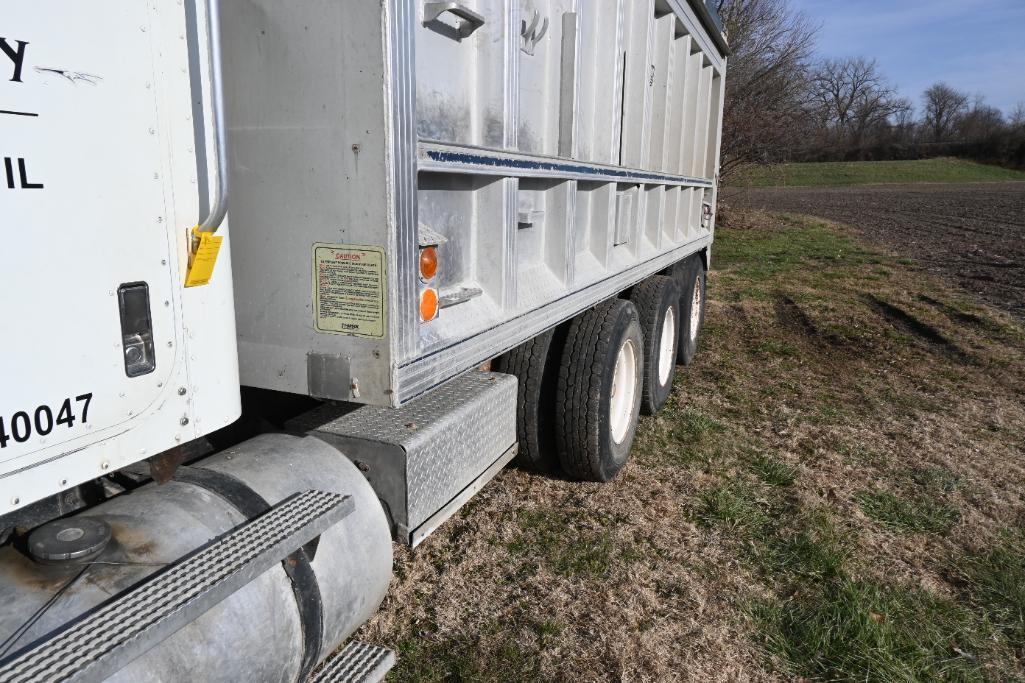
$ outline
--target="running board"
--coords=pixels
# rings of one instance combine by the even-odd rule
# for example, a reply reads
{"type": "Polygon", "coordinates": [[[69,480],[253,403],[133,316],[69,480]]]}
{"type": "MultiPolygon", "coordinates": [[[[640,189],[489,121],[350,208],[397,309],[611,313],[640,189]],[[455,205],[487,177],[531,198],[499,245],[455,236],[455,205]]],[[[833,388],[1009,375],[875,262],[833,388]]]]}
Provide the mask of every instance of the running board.
{"type": "Polygon", "coordinates": [[[415,547],[504,467],[517,453],[517,379],[512,375],[472,370],[397,408],[366,406],[350,411],[327,403],[286,423],[287,430],[311,435],[334,446],[355,463],[377,493],[389,515],[393,531],[399,541],[415,547]]]}
{"type": "Polygon", "coordinates": [[[351,640],[343,650],[325,663],[319,672],[307,679],[307,683],[380,683],[397,661],[395,653],[388,649],[351,640]]]}
{"type": "Polygon", "coordinates": [[[0,665],[0,683],[48,683],[52,681],[98,682],[104,680],[151,649],[337,523],[353,510],[352,497],[321,491],[307,491],[289,497],[264,514],[242,525],[146,579],[134,588],[111,599],[46,639],[32,645],[0,665]]]}

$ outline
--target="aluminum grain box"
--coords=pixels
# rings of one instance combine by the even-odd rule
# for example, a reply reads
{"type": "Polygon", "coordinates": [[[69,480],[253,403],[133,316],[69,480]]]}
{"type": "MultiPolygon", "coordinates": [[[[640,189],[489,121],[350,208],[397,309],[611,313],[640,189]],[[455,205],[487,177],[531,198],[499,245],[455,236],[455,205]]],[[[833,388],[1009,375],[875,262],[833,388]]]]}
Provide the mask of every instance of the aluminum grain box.
{"type": "Polygon", "coordinates": [[[331,399],[396,407],[696,252],[708,252],[713,239],[725,66],[724,43],[700,0],[345,0],[225,0],[225,73],[232,147],[232,218],[241,377],[244,384],[331,399]],[[421,248],[437,246],[438,274],[425,279],[419,272],[421,248]],[[421,298],[440,297],[440,315],[421,321],[421,298]]]}

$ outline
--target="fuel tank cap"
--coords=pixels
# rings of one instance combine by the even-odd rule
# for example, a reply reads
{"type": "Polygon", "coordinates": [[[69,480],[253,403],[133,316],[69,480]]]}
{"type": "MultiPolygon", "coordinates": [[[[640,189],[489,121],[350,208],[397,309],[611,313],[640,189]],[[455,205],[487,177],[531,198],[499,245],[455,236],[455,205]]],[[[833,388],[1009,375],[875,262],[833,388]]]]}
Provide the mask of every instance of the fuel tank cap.
{"type": "Polygon", "coordinates": [[[52,521],[32,531],[28,540],[28,550],[33,559],[42,563],[83,563],[95,558],[105,549],[111,538],[111,526],[104,521],[93,517],[78,517],[52,521]]]}

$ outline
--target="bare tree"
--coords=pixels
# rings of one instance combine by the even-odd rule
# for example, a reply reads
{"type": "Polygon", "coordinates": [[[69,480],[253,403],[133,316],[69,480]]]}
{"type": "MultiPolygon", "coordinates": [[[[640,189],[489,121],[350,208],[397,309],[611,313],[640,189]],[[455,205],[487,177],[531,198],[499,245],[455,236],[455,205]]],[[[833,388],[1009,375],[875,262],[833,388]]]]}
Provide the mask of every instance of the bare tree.
{"type": "Polygon", "coordinates": [[[780,161],[800,139],[806,115],[804,107],[808,64],[813,47],[815,30],[801,13],[793,11],[785,0],[719,0],[719,11],[724,23],[732,52],[727,80],[721,169],[724,179],[744,164],[780,161]]]}
{"type": "Polygon", "coordinates": [[[1025,168],[1025,102],[1019,102],[1011,112],[1008,118],[1009,140],[1005,157],[1005,163],[1020,168],[1025,168]]]}
{"type": "Polygon", "coordinates": [[[932,154],[958,155],[1025,168],[1025,102],[1006,117],[980,100],[971,105],[970,97],[941,82],[924,92],[920,121],[915,120],[915,108],[909,100],[899,96],[873,59],[852,58],[812,63],[815,29],[803,14],[792,9],[787,0],[717,0],[732,50],[727,79],[721,167],[724,181],[745,164],[805,160],[864,158],[918,158],[932,154]],[[941,142],[945,145],[922,145],[927,141],[941,142]]]}
{"type": "Polygon", "coordinates": [[[1005,131],[1005,122],[1003,114],[999,109],[986,104],[982,96],[977,96],[972,107],[961,115],[955,123],[956,129],[960,138],[965,141],[974,142],[990,139],[1001,134],[1005,131]]]}
{"type": "Polygon", "coordinates": [[[1018,102],[1015,107],[1010,113],[1008,117],[1008,122],[1013,128],[1025,130],[1025,102],[1018,102]]]}
{"type": "Polygon", "coordinates": [[[893,123],[896,129],[910,132],[914,129],[915,123],[915,109],[912,101],[904,96],[895,100],[894,107],[894,112],[892,117],[893,123]]]}
{"type": "Polygon", "coordinates": [[[870,131],[889,126],[892,117],[908,110],[911,106],[908,101],[899,97],[880,72],[876,61],[859,57],[839,60],[824,60],[813,70],[811,82],[812,106],[816,109],[820,123],[833,138],[833,143],[857,150],[861,150],[870,131]]]}
{"type": "Polygon", "coordinates": [[[925,91],[923,96],[924,106],[924,124],[930,133],[934,142],[941,142],[946,140],[953,131],[955,124],[967,109],[969,99],[967,95],[942,82],[935,84],[925,91]]]}

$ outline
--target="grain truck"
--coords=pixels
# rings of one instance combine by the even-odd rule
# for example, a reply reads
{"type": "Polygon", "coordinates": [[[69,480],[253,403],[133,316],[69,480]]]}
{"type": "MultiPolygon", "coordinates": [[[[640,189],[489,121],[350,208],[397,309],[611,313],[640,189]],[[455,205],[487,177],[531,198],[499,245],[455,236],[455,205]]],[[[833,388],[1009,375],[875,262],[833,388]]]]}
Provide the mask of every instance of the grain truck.
{"type": "Polygon", "coordinates": [[[346,639],[375,612],[389,587],[393,542],[417,546],[508,464],[585,481],[611,481],[627,461],[640,413],[654,413],[666,402],[678,367],[692,361],[702,325],[714,227],[727,45],[718,17],[699,0],[150,0],[127,3],[42,0],[0,8],[0,217],[6,229],[0,324],[0,681],[227,681],[380,680],[395,660],[392,651],[346,639]]]}

